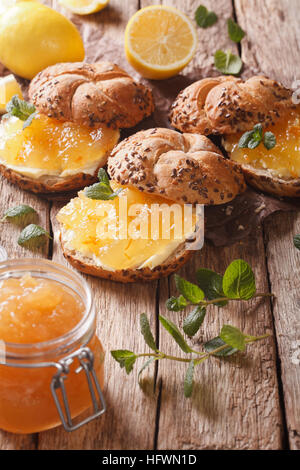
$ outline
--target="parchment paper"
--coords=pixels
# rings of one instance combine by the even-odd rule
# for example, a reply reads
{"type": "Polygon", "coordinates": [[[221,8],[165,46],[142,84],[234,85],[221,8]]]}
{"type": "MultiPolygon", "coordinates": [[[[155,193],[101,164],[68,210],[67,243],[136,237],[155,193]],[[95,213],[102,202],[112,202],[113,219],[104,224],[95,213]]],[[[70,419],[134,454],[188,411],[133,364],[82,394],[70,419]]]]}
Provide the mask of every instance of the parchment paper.
{"type": "MultiPolygon", "coordinates": [[[[154,114],[134,128],[122,132],[122,137],[133,134],[139,130],[154,127],[170,127],[168,116],[170,106],[179,92],[194,81],[201,79],[206,72],[202,70],[196,70],[186,75],[180,75],[164,81],[149,81],[141,78],[127,63],[124,52],[123,39],[113,34],[113,22],[109,30],[107,23],[104,27],[101,14],[84,17],[73,15],[54,2],[46,0],[42,2],[54,7],[72,20],[80,31],[85,44],[86,56],[86,62],[92,62],[102,60],[106,60],[114,62],[125,69],[136,79],[151,87],[154,95],[156,107],[154,114]]],[[[300,209],[300,201],[279,199],[257,192],[250,187],[244,194],[236,198],[233,202],[220,206],[205,208],[205,237],[217,246],[224,246],[233,244],[248,237],[266,217],[277,211],[294,211],[300,209]]],[[[27,95],[28,81],[19,78],[25,98],[27,95]]],[[[11,73],[0,64],[0,76],[11,73]]],[[[70,195],[59,195],[59,199],[70,198],[70,195]]],[[[207,70],[207,75],[212,75],[211,70],[207,70]]]]}

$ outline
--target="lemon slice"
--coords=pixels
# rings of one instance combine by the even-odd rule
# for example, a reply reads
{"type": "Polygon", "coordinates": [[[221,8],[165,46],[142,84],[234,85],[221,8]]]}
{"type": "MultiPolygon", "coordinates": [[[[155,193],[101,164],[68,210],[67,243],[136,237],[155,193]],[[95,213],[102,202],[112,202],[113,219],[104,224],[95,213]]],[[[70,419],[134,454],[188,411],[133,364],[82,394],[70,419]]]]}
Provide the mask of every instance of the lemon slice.
{"type": "Polygon", "coordinates": [[[125,33],[125,50],[126,56],[129,62],[142,76],[152,79],[165,79],[177,74],[181,70],[189,63],[195,53],[197,42],[197,35],[192,23],[183,13],[173,7],[156,5],[144,8],[138,11],[128,22],[125,33]]]}
{"type": "Polygon", "coordinates": [[[11,99],[14,95],[18,95],[21,98],[23,98],[22,92],[20,87],[14,76],[13,74],[0,78],[0,113],[4,113],[6,110],[6,106],[7,104],[11,99]]]}
{"type": "Polygon", "coordinates": [[[94,13],[99,11],[106,7],[109,2],[109,0],[59,0],[59,3],[76,14],[81,15],[86,15],[94,13]]]}

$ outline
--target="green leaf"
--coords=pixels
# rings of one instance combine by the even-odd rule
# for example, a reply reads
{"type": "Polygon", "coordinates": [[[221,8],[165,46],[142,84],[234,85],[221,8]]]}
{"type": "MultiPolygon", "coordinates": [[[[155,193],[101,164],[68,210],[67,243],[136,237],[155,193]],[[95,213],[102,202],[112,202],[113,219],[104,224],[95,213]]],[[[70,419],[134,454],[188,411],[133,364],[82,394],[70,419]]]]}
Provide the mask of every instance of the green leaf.
{"type": "Polygon", "coordinates": [[[1,220],[1,222],[8,221],[13,223],[19,226],[23,226],[28,224],[31,221],[36,220],[38,216],[36,210],[31,207],[27,205],[19,205],[8,209],[4,214],[1,220]]]}
{"type": "MultiPolygon", "coordinates": [[[[223,277],[219,274],[209,269],[202,268],[197,271],[196,275],[197,277],[197,281],[199,285],[204,292],[205,296],[208,300],[213,300],[219,298],[225,297],[222,285],[223,277]]],[[[227,301],[225,300],[220,302],[216,302],[215,305],[222,307],[226,305],[227,301]]]]}
{"type": "Polygon", "coordinates": [[[14,116],[24,121],[23,129],[29,125],[30,125],[33,119],[37,113],[36,109],[34,105],[19,98],[18,95],[14,95],[11,100],[7,103],[6,108],[7,112],[10,116],[14,116]]]}
{"type": "Polygon", "coordinates": [[[242,136],[239,141],[239,148],[246,148],[253,149],[259,146],[263,139],[263,129],[261,124],[259,123],[254,126],[253,130],[245,132],[242,136]]]}
{"type": "Polygon", "coordinates": [[[118,196],[121,192],[123,188],[119,188],[117,191],[113,192],[109,186],[109,188],[104,185],[101,183],[95,183],[95,184],[86,188],[85,188],[84,192],[87,197],[91,199],[98,200],[112,200],[118,196]]]}
{"type": "Polygon", "coordinates": [[[192,361],[190,362],[186,373],[184,384],[184,394],[186,398],[190,398],[192,394],[193,388],[194,372],[195,364],[194,360],[190,360],[192,361]]]}
{"type": "Polygon", "coordinates": [[[203,307],[198,306],[184,319],[183,326],[184,333],[191,337],[193,337],[198,331],[204,320],[206,313],[206,309],[203,307]]]}
{"type": "Polygon", "coordinates": [[[164,328],[169,332],[181,349],[186,353],[191,353],[192,349],[189,347],[184,338],[175,324],[168,319],[161,315],[160,314],[159,319],[164,328]]]}
{"type": "Polygon", "coordinates": [[[296,235],[293,240],[295,248],[296,247],[299,251],[300,249],[300,235],[296,235]]]}
{"type": "MultiPolygon", "coordinates": [[[[214,338],[207,342],[203,345],[205,350],[210,353],[211,353],[217,349],[225,345],[226,344],[219,336],[214,338]]],[[[228,347],[224,349],[221,351],[214,353],[213,356],[220,357],[225,357],[230,356],[234,354],[238,351],[238,349],[228,346],[228,347]]]]}
{"type": "Polygon", "coordinates": [[[128,357],[124,362],[125,369],[127,374],[129,375],[132,370],[136,360],[137,359],[136,356],[131,356],[133,357],[128,357]]]}
{"type": "Polygon", "coordinates": [[[195,19],[199,27],[203,28],[207,28],[211,26],[216,23],[218,19],[217,15],[213,12],[212,11],[208,11],[206,7],[202,5],[200,5],[197,9],[195,13],[195,19]]]}
{"type": "Polygon", "coordinates": [[[122,192],[122,188],[120,188],[114,192],[110,185],[110,181],[108,176],[105,170],[101,168],[98,173],[99,182],[91,186],[85,188],[84,192],[87,197],[91,199],[100,200],[112,200],[118,196],[122,192]]]}
{"type": "Polygon", "coordinates": [[[146,361],[142,366],[139,371],[138,376],[138,381],[140,385],[140,377],[143,371],[152,363],[159,359],[160,358],[152,357],[146,361]]]}
{"type": "Polygon", "coordinates": [[[178,275],[175,275],[175,281],[176,287],[180,293],[185,299],[194,304],[198,304],[201,300],[203,300],[205,296],[203,291],[196,285],[187,281],[178,275]]]}
{"type": "Polygon", "coordinates": [[[185,298],[181,295],[177,298],[173,296],[166,301],[166,306],[168,310],[177,312],[185,309],[188,304],[188,303],[185,298]]]}
{"type": "Polygon", "coordinates": [[[256,291],[256,287],[254,274],[249,264],[242,260],[235,260],[227,268],[223,278],[223,291],[227,298],[234,299],[249,300],[255,295],[256,291]]]}
{"type": "Polygon", "coordinates": [[[134,364],[137,358],[137,357],[132,351],[126,350],[112,350],[111,353],[112,357],[119,363],[121,368],[125,368],[125,369],[128,375],[132,370],[134,364]]]}
{"type": "Polygon", "coordinates": [[[244,38],[245,34],[245,33],[241,27],[235,22],[230,18],[229,18],[227,22],[228,30],[228,34],[231,40],[237,43],[238,43],[244,38]]]}
{"type": "Polygon", "coordinates": [[[241,351],[245,351],[245,335],[237,328],[230,325],[224,325],[221,330],[220,337],[224,342],[233,348],[235,348],[241,351]]]}
{"type": "Polygon", "coordinates": [[[107,173],[104,168],[100,168],[97,175],[99,182],[106,186],[110,186],[110,181],[107,173]]]}
{"type": "Polygon", "coordinates": [[[239,56],[235,55],[230,51],[225,52],[221,50],[217,50],[214,56],[214,60],[215,66],[221,73],[228,75],[238,75],[241,71],[243,64],[241,59],[239,56]]]}
{"type": "Polygon", "coordinates": [[[144,313],[140,315],[140,322],[141,332],[143,336],[146,343],[152,350],[157,351],[157,349],[154,338],[151,331],[149,322],[147,317],[144,313]]]}
{"type": "Polygon", "coordinates": [[[33,249],[38,248],[44,245],[47,239],[51,239],[51,237],[47,231],[43,228],[39,226],[34,224],[30,224],[23,229],[20,235],[18,240],[18,244],[29,249],[33,249]]]}
{"type": "Polygon", "coordinates": [[[264,135],[263,142],[266,149],[269,150],[273,149],[276,145],[276,136],[271,132],[266,132],[264,135]]]}
{"type": "Polygon", "coordinates": [[[248,145],[250,141],[251,140],[253,135],[253,131],[252,130],[244,133],[241,137],[239,141],[238,147],[241,148],[248,148],[248,145]]]}

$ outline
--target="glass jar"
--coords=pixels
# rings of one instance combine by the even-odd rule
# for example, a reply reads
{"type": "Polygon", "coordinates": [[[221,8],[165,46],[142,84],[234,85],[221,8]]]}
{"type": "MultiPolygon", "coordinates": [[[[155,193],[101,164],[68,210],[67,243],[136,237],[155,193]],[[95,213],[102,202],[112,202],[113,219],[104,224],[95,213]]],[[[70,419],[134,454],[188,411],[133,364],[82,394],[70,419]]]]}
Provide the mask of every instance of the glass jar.
{"type": "Polygon", "coordinates": [[[81,320],[69,331],[62,336],[47,341],[29,344],[11,343],[0,341],[0,428],[15,433],[33,433],[42,431],[62,424],[67,431],[71,431],[100,415],[105,411],[105,404],[101,390],[104,378],[104,353],[101,343],[95,334],[95,311],[91,291],[85,280],[73,271],[53,262],[41,259],[21,259],[4,261],[0,263],[0,281],[12,278],[19,278],[28,274],[34,278],[51,280],[61,284],[76,296],[80,298],[84,306],[84,310],[81,320]],[[73,419],[92,406],[93,410],[89,416],[80,421],[73,419]]]}

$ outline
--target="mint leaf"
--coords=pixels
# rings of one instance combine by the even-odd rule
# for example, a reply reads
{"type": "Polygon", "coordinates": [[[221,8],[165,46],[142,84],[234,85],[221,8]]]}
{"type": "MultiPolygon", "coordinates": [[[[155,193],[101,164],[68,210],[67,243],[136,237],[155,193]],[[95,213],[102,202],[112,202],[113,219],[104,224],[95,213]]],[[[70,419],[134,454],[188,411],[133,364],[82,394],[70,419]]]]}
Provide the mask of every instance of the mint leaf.
{"type": "Polygon", "coordinates": [[[99,182],[105,186],[110,186],[110,181],[107,173],[104,168],[100,168],[97,175],[99,182]]]}
{"type": "Polygon", "coordinates": [[[86,188],[85,188],[84,192],[87,197],[91,199],[100,200],[112,200],[119,195],[123,188],[119,188],[116,192],[114,192],[109,188],[105,186],[100,183],[95,183],[95,184],[86,188]]]}
{"type": "MultiPolygon", "coordinates": [[[[204,348],[207,352],[211,353],[217,349],[225,345],[226,344],[219,336],[212,339],[204,344],[204,348]]],[[[230,356],[234,354],[238,351],[238,349],[228,346],[228,347],[224,349],[221,351],[214,353],[213,356],[220,357],[225,357],[230,356]]]]}
{"type": "Polygon", "coordinates": [[[224,325],[221,330],[220,337],[224,342],[233,348],[243,351],[245,350],[245,335],[237,328],[230,325],[224,325]]]}
{"type": "Polygon", "coordinates": [[[194,360],[190,360],[192,361],[190,362],[186,373],[184,384],[184,394],[186,398],[187,398],[191,397],[193,389],[194,372],[195,364],[194,360]]]}
{"type": "Polygon", "coordinates": [[[245,34],[245,33],[241,27],[235,22],[230,18],[229,18],[227,22],[228,30],[228,34],[231,40],[237,43],[238,43],[244,38],[245,34]]]}
{"type": "Polygon", "coordinates": [[[266,132],[263,137],[263,128],[260,123],[255,125],[252,131],[248,131],[243,134],[239,141],[239,148],[246,148],[253,149],[259,146],[263,140],[264,145],[267,150],[270,150],[275,147],[276,143],[276,139],[275,135],[271,132],[266,132]]]}
{"type": "Polygon", "coordinates": [[[184,319],[183,326],[184,333],[191,337],[193,337],[198,331],[204,320],[206,313],[206,309],[203,307],[198,306],[184,319]]]}
{"type": "Polygon", "coordinates": [[[251,140],[253,135],[253,131],[246,131],[241,137],[239,141],[238,147],[241,148],[248,148],[248,145],[250,141],[251,140]]]}
{"type": "Polygon", "coordinates": [[[36,210],[31,207],[27,205],[22,204],[8,209],[4,214],[1,220],[1,222],[8,221],[13,223],[19,226],[23,226],[28,224],[31,221],[35,220],[38,216],[36,210]]]}
{"type": "Polygon", "coordinates": [[[293,240],[295,248],[296,247],[299,251],[300,249],[300,235],[296,235],[293,240]]]}
{"type": "Polygon", "coordinates": [[[271,132],[266,132],[264,135],[263,142],[266,149],[269,150],[273,149],[276,145],[276,139],[275,135],[271,132]]]}
{"type": "Polygon", "coordinates": [[[30,125],[33,119],[37,113],[36,109],[34,105],[19,98],[18,95],[14,95],[11,100],[7,103],[6,108],[8,115],[17,117],[24,122],[23,129],[30,125]]]}
{"type": "Polygon", "coordinates": [[[121,192],[123,188],[120,188],[114,192],[110,185],[110,181],[108,176],[105,170],[101,168],[98,173],[99,182],[92,185],[84,189],[84,193],[88,198],[98,200],[112,200],[118,196],[121,192]]]}
{"type": "MultiPolygon", "coordinates": [[[[204,292],[205,296],[208,300],[213,300],[219,298],[225,297],[222,285],[223,277],[219,274],[209,269],[202,268],[197,270],[196,277],[197,275],[197,281],[199,285],[204,292]]],[[[225,300],[220,302],[216,302],[215,305],[222,307],[226,305],[227,301],[225,300]]]]}
{"type": "Polygon", "coordinates": [[[44,245],[47,239],[51,239],[51,237],[47,231],[43,228],[39,226],[34,224],[30,224],[23,229],[20,235],[18,240],[18,244],[23,247],[30,249],[38,248],[44,245]]]}
{"type": "Polygon", "coordinates": [[[173,296],[166,301],[166,306],[168,310],[177,312],[185,309],[188,304],[188,303],[185,298],[181,295],[177,298],[173,296]]]}
{"type": "Polygon", "coordinates": [[[140,386],[140,377],[143,371],[152,363],[159,359],[160,358],[154,357],[152,357],[146,361],[142,366],[139,371],[138,376],[138,380],[140,386]]]}
{"type": "Polygon", "coordinates": [[[127,350],[112,350],[111,353],[112,357],[119,363],[121,368],[125,368],[125,369],[128,375],[132,370],[134,364],[137,358],[135,354],[131,351],[127,350]]]}
{"type": "Polygon", "coordinates": [[[223,278],[223,291],[227,298],[234,299],[249,300],[255,295],[256,291],[256,287],[254,274],[249,264],[242,260],[235,260],[227,268],[223,278]]]}
{"type": "Polygon", "coordinates": [[[214,60],[215,66],[220,72],[226,75],[238,75],[241,71],[243,65],[242,61],[240,57],[235,55],[230,51],[225,52],[221,50],[217,50],[214,56],[214,60]]]}
{"type": "Polygon", "coordinates": [[[191,353],[192,351],[193,350],[189,347],[184,338],[175,324],[166,318],[161,315],[160,314],[159,319],[164,328],[169,332],[181,349],[186,353],[191,353]]]}
{"type": "Polygon", "coordinates": [[[202,5],[200,5],[197,9],[195,13],[195,19],[199,27],[206,29],[216,23],[218,19],[217,15],[213,12],[212,11],[208,11],[206,7],[202,5]]]}
{"type": "Polygon", "coordinates": [[[147,317],[144,313],[140,315],[140,322],[141,332],[143,336],[146,343],[152,350],[157,351],[157,349],[155,341],[151,331],[149,322],[147,317]]]}
{"type": "Polygon", "coordinates": [[[196,285],[187,281],[178,275],[175,275],[175,283],[178,290],[183,297],[190,302],[194,304],[198,304],[201,300],[203,300],[205,296],[203,291],[196,285]]]}
{"type": "Polygon", "coordinates": [[[134,357],[130,357],[126,359],[125,358],[124,364],[126,372],[129,376],[130,373],[133,369],[134,364],[136,360],[136,356],[132,356],[134,357]]]}

